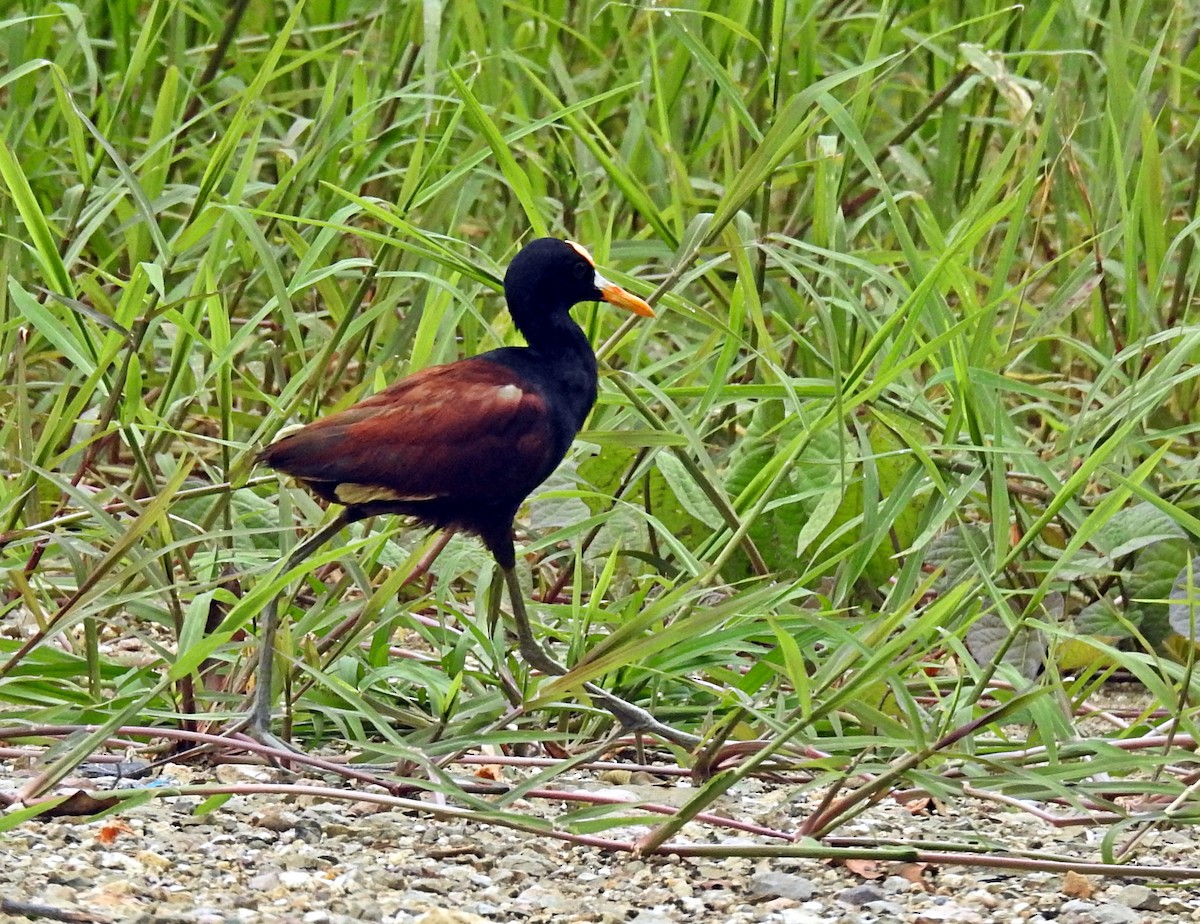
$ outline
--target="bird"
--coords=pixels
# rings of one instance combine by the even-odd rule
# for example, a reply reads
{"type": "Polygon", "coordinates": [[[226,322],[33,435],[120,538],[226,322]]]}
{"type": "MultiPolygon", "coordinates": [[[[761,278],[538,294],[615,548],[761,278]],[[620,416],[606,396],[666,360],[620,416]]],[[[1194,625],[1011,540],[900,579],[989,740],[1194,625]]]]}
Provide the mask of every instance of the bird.
{"type": "MultiPolygon", "coordinates": [[[[403,515],[426,527],[477,535],[497,563],[509,593],[520,654],[530,666],[552,675],[567,672],[534,638],[517,575],[513,523],[522,503],[561,463],[595,403],[598,391],[597,361],[590,342],[569,311],[579,302],[606,302],[648,319],[655,316],[649,303],[603,277],[587,249],[573,241],[544,236],[530,241],[512,258],[502,282],[508,311],[526,346],[508,346],[416,372],[356,404],[281,436],[258,453],[258,461],[297,480],[314,494],[343,508],[328,524],[297,545],[281,569],[288,573],[349,523],[382,514],[403,515]]],[[[278,596],[263,610],[256,686],[243,731],[264,744],[288,747],[271,733],[273,655],[278,621],[278,596]]],[[[687,747],[700,739],[658,721],[648,712],[588,682],[584,688],[630,730],[649,731],[687,747]]]]}

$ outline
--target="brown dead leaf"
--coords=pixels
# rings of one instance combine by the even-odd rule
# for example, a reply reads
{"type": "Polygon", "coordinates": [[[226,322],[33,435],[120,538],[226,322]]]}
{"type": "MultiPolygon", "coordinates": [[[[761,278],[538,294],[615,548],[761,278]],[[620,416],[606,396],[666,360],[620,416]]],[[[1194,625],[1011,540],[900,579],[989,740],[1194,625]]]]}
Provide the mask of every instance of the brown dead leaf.
{"type": "Polygon", "coordinates": [[[458,233],[473,240],[478,240],[486,236],[490,230],[489,226],[481,222],[468,220],[460,223],[457,228],[458,233]]]}
{"type": "Polygon", "coordinates": [[[861,878],[870,880],[884,878],[885,871],[880,861],[871,859],[847,859],[844,863],[845,868],[861,878]]]}
{"type": "Polygon", "coordinates": [[[106,822],[101,825],[97,834],[97,840],[102,844],[108,846],[116,842],[120,835],[125,834],[135,834],[134,830],[126,823],[118,819],[114,819],[106,822]]]}
{"type": "Polygon", "coordinates": [[[1064,877],[1060,892],[1065,896],[1078,899],[1087,899],[1091,897],[1097,888],[1089,877],[1073,871],[1068,871],[1064,877]]]}
{"type": "Polygon", "coordinates": [[[888,869],[888,876],[899,876],[912,883],[919,885],[926,891],[930,891],[930,885],[926,879],[928,864],[917,862],[899,862],[891,865],[888,869]]]}
{"type": "MultiPolygon", "coordinates": [[[[113,807],[120,801],[114,797],[99,798],[83,790],[77,790],[66,798],[41,812],[37,817],[42,819],[69,816],[79,816],[84,817],[96,815],[113,807]]],[[[39,803],[43,802],[52,803],[59,798],[57,795],[38,800],[39,803]]]]}
{"type": "Polygon", "coordinates": [[[474,774],[475,778],[493,782],[502,782],[504,778],[503,769],[499,764],[487,764],[478,766],[474,774]]]}
{"type": "Polygon", "coordinates": [[[945,805],[932,796],[922,795],[914,797],[903,802],[905,809],[913,816],[945,814],[945,805]]]}
{"type": "Polygon", "coordinates": [[[351,804],[349,808],[349,814],[358,817],[384,813],[392,809],[388,806],[381,803],[366,801],[359,801],[351,804]]]}

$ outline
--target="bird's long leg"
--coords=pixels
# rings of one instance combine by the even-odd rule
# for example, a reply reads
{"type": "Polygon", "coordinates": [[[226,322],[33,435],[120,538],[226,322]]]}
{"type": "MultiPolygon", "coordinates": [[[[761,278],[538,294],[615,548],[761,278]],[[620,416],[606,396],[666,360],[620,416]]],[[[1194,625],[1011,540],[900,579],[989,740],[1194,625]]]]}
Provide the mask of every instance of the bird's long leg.
{"type": "MultiPolygon", "coordinates": [[[[701,738],[674,728],[656,719],[646,710],[608,692],[587,681],[583,686],[588,695],[599,702],[629,731],[650,733],[689,749],[694,748],[702,742],[701,738]]],[[[559,676],[566,674],[568,670],[555,660],[534,637],[525,606],[519,579],[514,568],[501,568],[509,592],[520,653],[527,664],[544,673],[559,676]]]]}
{"type": "MultiPolygon", "coordinates": [[[[566,673],[567,669],[556,661],[534,637],[524,602],[523,593],[518,576],[514,568],[501,568],[512,605],[519,650],[524,660],[529,666],[548,674],[559,676],[566,673]]],[[[500,594],[496,592],[493,603],[498,606],[500,594]]]]}
{"type": "MultiPolygon", "coordinates": [[[[234,726],[260,743],[289,750],[291,746],[271,733],[270,729],[273,700],[272,688],[276,633],[277,635],[279,599],[285,591],[280,591],[262,611],[258,662],[253,704],[244,721],[244,726],[234,726]]],[[[281,569],[282,573],[290,572],[332,538],[351,520],[344,508],[333,520],[298,544],[287,557],[281,569]]]]}

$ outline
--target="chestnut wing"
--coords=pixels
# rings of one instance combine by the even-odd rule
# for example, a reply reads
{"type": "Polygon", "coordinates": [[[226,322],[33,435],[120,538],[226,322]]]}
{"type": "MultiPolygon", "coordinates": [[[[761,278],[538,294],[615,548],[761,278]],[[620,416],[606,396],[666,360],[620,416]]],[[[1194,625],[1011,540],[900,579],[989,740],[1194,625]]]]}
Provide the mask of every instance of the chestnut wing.
{"type": "Polygon", "coordinates": [[[343,411],[321,419],[269,445],[259,457],[269,465],[301,480],[333,486],[335,498],[344,503],[359,504],[375,500],[420,501],[438,498],[522,499],[547,476],[555,464],[551,423],[544,398],[510,368],[496,362],[475,358],[424,370],[343,411]]]}

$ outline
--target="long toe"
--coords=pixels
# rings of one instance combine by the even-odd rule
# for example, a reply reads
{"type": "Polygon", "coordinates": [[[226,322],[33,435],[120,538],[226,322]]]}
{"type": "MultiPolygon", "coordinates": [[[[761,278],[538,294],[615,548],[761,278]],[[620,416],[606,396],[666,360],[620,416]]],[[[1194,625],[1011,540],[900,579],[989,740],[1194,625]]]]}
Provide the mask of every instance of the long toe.
{"type": "Polygon", "coordinates": [[[532,639],[520,639],[519,650],[523,659],[527,665],[548,675],[560,676],[568,672],[565,667],[550,656],[544,648],[532,639]]]}
{"type": "Polygon", "coordinates": [[[239,721],[226,730],[225,735],[232,743],[237,744],[240,739],[248,739],[279,754],[264,753],[261,755],[279,764],[286,762],[286,754],[304,754],[299,747],[275,735],[269,728],[269,723],[261,722],[252,711],[244,719],[239,721]]]}
{"type": "Polygon", "coordinates": [[[589,683],[584,686],[588,694],[598,701],[630,732],[651,734],[685,748],[694,749],[703,741],[700,737],[675,728],[660,721],[646,710],[589,683]]]}

